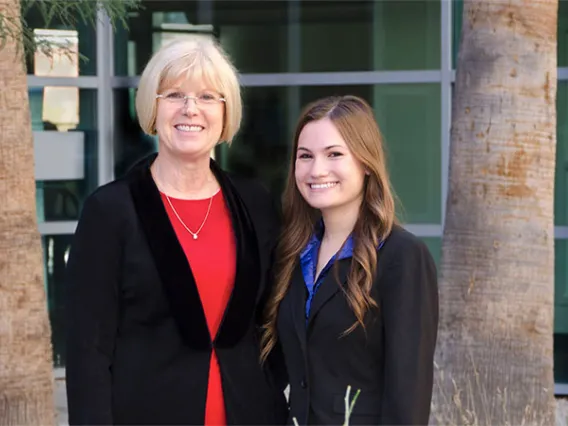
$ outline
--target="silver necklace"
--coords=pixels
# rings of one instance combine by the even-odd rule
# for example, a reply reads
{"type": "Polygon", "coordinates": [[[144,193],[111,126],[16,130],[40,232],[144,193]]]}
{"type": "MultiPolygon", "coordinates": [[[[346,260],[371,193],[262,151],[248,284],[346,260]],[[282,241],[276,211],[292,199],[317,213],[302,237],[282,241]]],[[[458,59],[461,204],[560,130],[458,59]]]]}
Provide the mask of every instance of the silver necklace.
{"type": "Polygon", "coordinates": [[[201,230],[206,222],[210,212],[213,197],[215,196],[218,191],[210,197],[208,209],[204,219],[199,228],[195,233],[190,230],[189,228],[183,221],[177,212],[172,203],[168,195],[164,194],[172,210],[179,221],[182,225],[192,236],[194,240],[198,240],[198,235],[201,230]]]}

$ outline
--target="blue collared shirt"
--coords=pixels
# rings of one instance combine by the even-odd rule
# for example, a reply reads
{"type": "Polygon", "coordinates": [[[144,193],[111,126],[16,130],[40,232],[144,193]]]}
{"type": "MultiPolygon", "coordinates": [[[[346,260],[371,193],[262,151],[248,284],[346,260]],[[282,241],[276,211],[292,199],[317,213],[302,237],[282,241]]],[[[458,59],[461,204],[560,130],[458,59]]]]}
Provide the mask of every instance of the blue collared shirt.
{"type": "MultiPolygon", "coordinates": [[[[322,222],[316,227],[316,231],[311,237],[306,246],[300,254],[300,264],[304,280],[308,294],[305,307],[306,324],[309,317],[312,302],[314,296],[329,270],[333,266],[334,262],[344,259],[352,257],[353,253],[353,234],[349,235],[345,243],[342,247],[339,252],[332,256],[320,273],[316,282],[317,264],[319,251],[322,241],[324,228],[322,222]]],[[[383,242],[380,242],[378,249],[382,248],[383,242]]]]}

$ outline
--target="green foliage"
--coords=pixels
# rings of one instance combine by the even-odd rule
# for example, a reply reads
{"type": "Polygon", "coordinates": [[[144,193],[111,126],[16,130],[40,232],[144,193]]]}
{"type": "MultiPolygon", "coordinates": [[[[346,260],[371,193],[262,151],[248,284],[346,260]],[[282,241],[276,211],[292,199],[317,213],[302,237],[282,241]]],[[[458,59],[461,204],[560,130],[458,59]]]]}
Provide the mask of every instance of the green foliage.
{"type": "Polygon", "coordinates": [[[112,26],[116,28],[119,23],[127,29],[127,17],[129,12],[140,8],[140,0],[20,0],[21,8],[21,18],[19,23],[13,18],[0,11],[0,49],[3,48],[8,38],[19,40],[27,55],[31,55],[38,50],[51,57],[55,50],[62,52],[68,51],[69,46],[61,45],[54,45],[53,41],[34,38],[33,28],[29,26],[26,18],[33,12],[41,17],[45,28],[51,28],[56,23],[58,27],[67,28],[73,28],[79,23],[95,26],[100,16],[99,12],[103,11],[109,18],[112,26]]]}

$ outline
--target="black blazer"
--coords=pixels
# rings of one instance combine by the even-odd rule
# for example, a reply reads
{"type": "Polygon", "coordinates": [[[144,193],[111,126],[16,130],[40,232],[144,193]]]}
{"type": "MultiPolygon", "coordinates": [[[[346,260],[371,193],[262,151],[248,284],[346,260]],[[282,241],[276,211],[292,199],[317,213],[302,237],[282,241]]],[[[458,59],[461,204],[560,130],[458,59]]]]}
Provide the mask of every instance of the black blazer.
{"type": "Polygon", "coordinates": [[[86,201],[78,224],[68,262],[67,339],[66,380],[70,424],[136,424],[140,425],[203,424],[211,353],[215,347],[220,367],[228,424],[280,424],[286,422],[287,410],[284,394],[277,387],[270,372],[259,364],[258,316],[261,309],[260,302],[268,291],[266,278],[278,230],[278,216],[268,194],[260,185],[228,176],[212,160],[211,167],[220,184],[231,214],[237,245],[237,267],[234,288],[217,335],[211,339],[195,281],[185,255],[178,241],[149,170],[154,154],[124,177],[97,189],[86,201]]]}
{"type": "MultiPolygon", "coordinates": [[[[278,331],[290,382],[290,423],[295,416],[300,425],[311,424],[333,425],[344,423],[344,398],[348,384],[352,386],[351,397],[357,388],[361,391],[349,424],[411,425],[428,423],[433,383],[433,359],[437,334],[438,312],[437,276],[434,262],[425,245],[413,235],[396,225],[379,252],[377,274],[372,290],[372,295],[379,305],[379,310],[366,316],[366,330],[359,326],[350,334],[340,336],[357,320],[335,278],[334,267],[330,270],[314,296],[307,327],[304,310],[307,292],[300,266],[297,266],[287,294],[281,303],[278,318],[278,331]]],[[[351,258],[338,261],[337,272],[341,283],[345,283],[350,268],[351,258]]]]}

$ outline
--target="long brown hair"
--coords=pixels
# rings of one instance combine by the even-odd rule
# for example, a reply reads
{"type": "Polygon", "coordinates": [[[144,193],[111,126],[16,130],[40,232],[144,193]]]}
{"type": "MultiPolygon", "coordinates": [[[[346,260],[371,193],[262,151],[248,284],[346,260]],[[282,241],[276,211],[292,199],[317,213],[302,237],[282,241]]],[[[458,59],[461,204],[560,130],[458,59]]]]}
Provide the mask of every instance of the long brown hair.
{"type": "Polygon", "coordinates": [[[261,359],[265,360],[276,343],[276,322],[279,306],[289,288],[292,275],[301,253],[314,231],[320,212],[308,205],[297,188],[295,180],[295,161],[300,133],[308,123],[326,118],[333,123],[356,159],[363,165],[367,172],[363,198],[358,219],[353,230],[354,241],[353,260],[344,293],[357,321],[345,333],[351,332],[359,324],[364,327],[364,316],[368,310],[377,306],[370,293],[377,266],[377,247],[390,233],[395,221],[395,203],[388,176],[383,145],[383,139],[371,108],[363,99],[354,96],[326,97],[306,106],[300,117],[296,127],[288,177],[282,200],[284,227],[277,249],[275,269],[275,284],[265,311],[265,322],[263,326],[261,359]]]}

